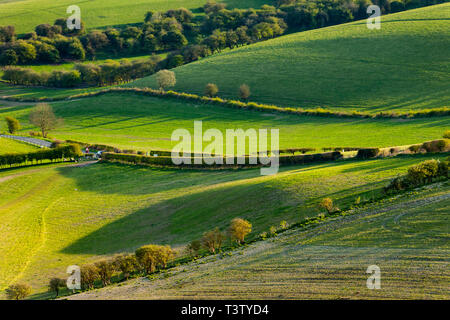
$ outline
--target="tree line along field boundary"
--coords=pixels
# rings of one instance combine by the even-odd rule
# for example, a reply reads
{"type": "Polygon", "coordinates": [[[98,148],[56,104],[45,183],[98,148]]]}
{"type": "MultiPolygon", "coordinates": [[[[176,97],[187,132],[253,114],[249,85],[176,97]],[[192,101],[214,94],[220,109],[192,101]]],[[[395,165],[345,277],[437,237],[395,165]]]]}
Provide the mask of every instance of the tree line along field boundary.
{"type": "Polygon", "coordinates": [[[0,96],[0,100],[28,103],[68,101],[77,99],[93,97],[114,93],[128,93],[161,98],[169,98],[196,103],[216,105],[224,107],[239,109],[252,110],[265,112],[291,114],[301,116],[312,116],[338,118],[377,119],[402,119],[423,118],[441,116],[450,116],[450,107],[429,108],[416,111],[401,112],[389,111],[373,113],[354,111],[338,111],[320,107],[310,109],[286,107],[265,104],[254,102],[226,99],[218,97],[208,97],[189,93],[170,91],[165,91],[148,88],[130,88],[116,87],[73,95],[57,97],[53,98],[49,97],[42,97],[26,98],[11,96],[0,96]]]}

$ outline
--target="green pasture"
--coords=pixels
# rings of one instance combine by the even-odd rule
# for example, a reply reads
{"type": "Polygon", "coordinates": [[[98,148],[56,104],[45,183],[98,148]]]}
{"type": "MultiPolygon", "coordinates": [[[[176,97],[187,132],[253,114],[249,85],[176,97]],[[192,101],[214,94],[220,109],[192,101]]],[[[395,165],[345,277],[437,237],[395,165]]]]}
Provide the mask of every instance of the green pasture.
{"type": "Polygon", "coordinates": [[[203,232],[215,227],[226,228],[232,218],[241,217],[250,220],[254,225],[253,237],[284,219],[291,223],[320,213],[317,204],[323,197],[331,196],[340,208],[350,206],[358,196],[364,201],[378,195],[380,187],[386,185],[391,178],[406,171],[407,167],[431,157],[418,156],[358,162],[350,161],[283,168],[277,176],[261,176],[259,169],[209,171],[146,168],[114,164],[98,164],[82,167],[63,165],[52,165],[0,172],[0,256],[0,270],[1,288],[19,280],[31,283],[36,293],[41,291],[52,276],[64,276],[65,268],[73,264],[80,264],[119,252],[132,251],[137,247],[147,243],[170,244],[176,248],[200,236],[203,232]]]}
{"type": "MultiPolygon", "coordinates": [[[[309,147],[317,148],[328,147],[386,147],[419,143],[429,140],[441,138],[444,131],[450,127],[450,117],[413,119],[350,119],[310,117],[235,109],[203,104],[194,104],[176,100],[141,96],[134,94],[119,94],[115,93],[95,97],[68,101],[56,102],[51,104],[57,116],[64,119],[64,125],[49,134],[54,138],[111,145],[124,149],[132,149],[146,151],[154,149],[169,150],[179,142],[171,142],[172,132],[177,129],[186,129],[193,135],[194,121],[202,120],[203,124],[203,133],[210,128],[220,129],[225,138],[227,129],[267,129],[270,137],[270,129],[279,129],[280,148],[309,147]]],[[[16,117],[21,123],[23,128],[21,132],[26,133],[37,129],[29,124],[29,113],[32,106],[25,105],[4,107],[0,109],[0,118],[8,115],[16,117]]],[[[230,140],[223,143],[231,144],[230,140]]]]}

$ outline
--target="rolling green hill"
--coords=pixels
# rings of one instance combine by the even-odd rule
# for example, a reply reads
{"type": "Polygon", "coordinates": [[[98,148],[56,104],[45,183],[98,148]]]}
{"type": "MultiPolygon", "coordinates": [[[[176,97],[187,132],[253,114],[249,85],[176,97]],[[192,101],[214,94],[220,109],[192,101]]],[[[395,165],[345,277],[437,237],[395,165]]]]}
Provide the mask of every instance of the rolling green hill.
{"type": "Polygon", "coordinates": [[[448,299],[450,275],[448,271],[449,254],[448,209],[450,205],[449,186],[414,193],[414,199],[405,197],[357,211],[357,215],[335,220],[317,228],[307,231],[291,230],[276,238],[256,243],[221,257],[214,256],[172,269],[151,279],[141,278],[110,287],[69,297],[72,299],[272,299],[448,299]],[[381,290],[368,290],[365,282],[369,276],[366,272],[369,265],[377,265],[381,272],[381,290]]]}
{"type": "MultiPolygon", "coordinates": [[[[81,17],[88,29],[99,28],[110,26],[143,22],[146,11],[165,11],[182,7],[187,8],[195,12],[207,2],[206,0],[135,0],[131,1],[113,0],[60,0],[56,2],[52,0],[0,0],[0,25],[14,25],[17,33],[26,33],[34,30],[35,26],[44,23],[52,23],[58,18],[70,16],[66,12],[67,7],[71,5],[76,5],[80,7],[81,11],[81,17]]],[[[271,0],[247,0],[243,1],[235,0],[225,0],[220,2],[227,3],[229,7],[246,8],[252,7],[257,8],[264,4],[271,3],[271,0]]]]}
{"type": "MultiPolygon", "coordinates": [[[[175,69],[177,77],[177,84],[174,90],[197,93],[202,93],[206,84],[211,82],[218,84],[220,97],[237,98],[238,87],[243,83],[248,84],[253,92],[250,100],[284,106],[307,107],[328,107],[347,111],[356,110],[370,112],[393,110],[404,110],[449,106],[450,96],[450,47],[448,41],[450,34],[450,3],[382,16],[381,30],[369,30],[366,25],[366,20],[304,32],[297,33],[218,54],[175,69]]],[[[156,87],[155,77],[151,76],[130,84],[131,86],[156,87]]]]}
{"type": "Polygon", "coordinates": [[[391,178],[406,171],[407,167],[431,157],[418,156],[414,157],[384,159],[369,161],[353,161],[283,168],[277,176],[260,176],[259,170],[225,170],[213,171],[169,170],[110,164],[97,164],[81,167],[59,165],[0,172],[0,275],[0,286],[3,290],[8,283],[19,281],[29,282],[36,292],[42,292],[50,277],[64,276],[66,267],[73,264],[80,264],[119,252],[132,250],[141,245],[150,243],[169,244],[178,247],[200,236],[204,232],[217,226],[224,229],[235,216],[249,219],[254,225],[252,237],[285,219],[290,223],[318,214],[317,204],[324,196],[331,196],[339,207],[343,208],[353,203],[359,195],[364,201],[379,193],[379,188],[387,184],[391,178]]]}
{"type": "MultiPolygon", "coordinates": [[[[280,130],[280,148],[309,147],[319,148],[324,147],[384,147],[413,144],[440,138],[445,130],[450,127],[450,117],[443,117],[408,119],[352,119],[308,117],[285,114],[264,113],[256,111],[240,110],[211,105],[189,103],[172,99],[156,98],[131,94],[121,94],[115,93],[89,98],[51,103],[58,117],[64,118],[64,125],[49,134],[54,138],[112,145],[124,149],[133,149],[145,151],[156,149],[170,150],[177,142],[170,141],[173,130],[184,128],[193,133],[194,120],[202,120],[204,129],[217,128],[225,135],[226,129],[276,128],[280,130]]],[[[29,114],[31,106],[22,105],[0,109],[0,118],[8,115],[16,117],[22,124],[22,133],[37,129],[29,124],[29,114]]]]}

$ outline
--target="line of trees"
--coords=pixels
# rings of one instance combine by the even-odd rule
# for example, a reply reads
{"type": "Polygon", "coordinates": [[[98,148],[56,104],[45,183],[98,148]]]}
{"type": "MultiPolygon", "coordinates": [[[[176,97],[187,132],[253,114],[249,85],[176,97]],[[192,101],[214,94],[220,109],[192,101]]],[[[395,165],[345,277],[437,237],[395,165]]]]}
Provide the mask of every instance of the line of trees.
{"type": "Polygon", "coordinates": [[[30,165],[42,163],[44,161],[55,161],[74,158],[75,159],[82,155],[79,145],[75,144],[69,144],[71,145],[60,146],[50,149],[46,149],[25,153],[18,153],[4,154],[0,155],[0,167],[10,166],[8,167],[17,166],[30,165]]]}
{"type": "MultiPolygon", "coordinates": [[[[164,246],[151,244],[145,245],[135,250],[134,254],[122,253],[108,259],[103,259],[94,263],[82,265],[80,269],[81,273],[81,283],[83,291],[95,288],[96,284],[100,283],[103,287],[111,284],[113,277],[118,275],[117,279],[126,280],[134,274],[149,275],[163,269],[167,268],[168,264],[176,257],[176,252],[169,245],[164,246]]],[[[202,248],[211,254],[215,254],[220,250],[228,233],[230,240],[240,245],[245,241],[245,237],[252,231],[252,224],[246,220],[240,218],[236,218],[232,220],[227,232],[223,232],[216,228],[208,232],[205,232],[200,240],[194,240],[187,246],[185,251],[191,259],[200,256],[202,248]]],[[[51,278],[48,285],[49,291],[54,292],[56,297],[59,295],[60,289],[66,286],[66,280],[58,278],[51,278]]]]}

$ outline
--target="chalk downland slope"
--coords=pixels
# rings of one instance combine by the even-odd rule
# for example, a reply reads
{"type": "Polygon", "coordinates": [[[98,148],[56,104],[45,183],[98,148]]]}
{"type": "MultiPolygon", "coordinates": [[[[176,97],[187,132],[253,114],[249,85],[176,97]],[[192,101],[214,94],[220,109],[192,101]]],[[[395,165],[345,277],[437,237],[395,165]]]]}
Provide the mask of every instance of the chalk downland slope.
{"type": "MultiPolygon", "coordinates": [[[[206,83],[216,83],[220,89],[219,96],[237,99],[239,86],[244,82],[250,86],[252,93],[250,100],[284,106],[305,107],[326,107],[349,111],[354,110],[372,112],[393,110],[398,111],[449,106],[450,96],[450,47],[448,41],[450,34],[450,3],[382,16],[381,30],[369,30],[366,25],[366,20],[293,34],[218,54],[175,69],[177,80],[174,90],[196,93],[203,93],[206,83]]],[[[129,84],[138,87],[156,87],[155,75],[129,84]]]]}
{"type": "Polygon", "coordinates": [[[151,279],[141,278],[114,286],[73,296],[68,299],[283,299],[448,299],[450,292],[448,285],[450,278],[448,267],[450,252],[448,228],[450,199],[450,186],[434,187],[360,210],[354,215],[340,218],[308,231],[291,230],[277,237],[233,251],[231,255],[207,257],[191,264],[172,269],[151,279]],[[377,265],[381,270],[381,290],[369,290],[366,286],[367,278],[371,275],[365,272],[370,265],[377,265]]]}
{"type": "Polygon", "coordinates": [[[46,166],[0,172],[0,231],[0,291],[9,284],[18,281],[28,282],[33,286],[34,293],[45,292],[50,278],[57,276],[64,277],[68,265],[78,265],[120,252],[132,252],[138,247],[149,243],[164,244],[181,247],[215,227],[225,230],[233,218],[240,217],[247,219],[253,224],[252,238],[285,220],[291,223],[316,215],[320,212],[316,204],[324,197],[332,197],[339,208],[345,208],[354,203],[356,198],[370,199],[395,176],[405,173],[408,167],[432,156],[417,156],[366,161],[350,161],[280,168],[280,174],[273,176],[261,176],[259,169],[237,170],[193,170],[161,169],[113,164],[95,164],[83,167],[70,167],[66,165],[46,166]]]}

